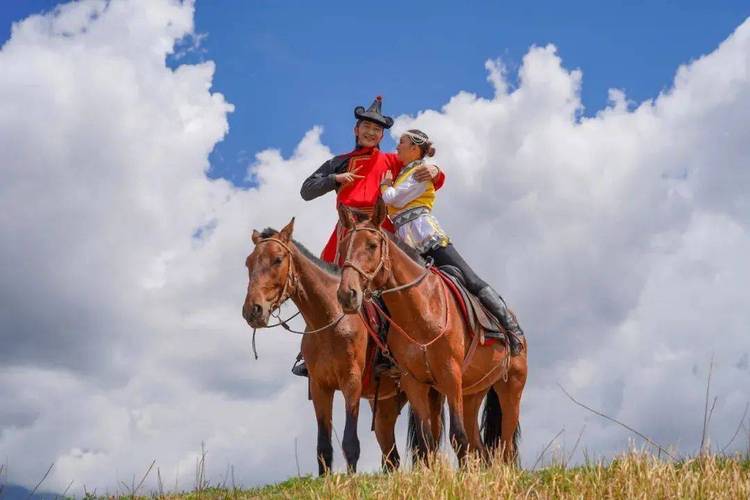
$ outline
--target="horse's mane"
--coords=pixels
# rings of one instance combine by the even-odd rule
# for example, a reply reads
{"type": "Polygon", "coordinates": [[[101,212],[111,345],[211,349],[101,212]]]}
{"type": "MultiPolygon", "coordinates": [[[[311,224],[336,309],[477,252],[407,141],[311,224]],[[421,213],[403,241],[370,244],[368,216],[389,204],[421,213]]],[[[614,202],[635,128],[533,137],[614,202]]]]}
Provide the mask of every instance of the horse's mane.
{"type": "MultiPolygon", "coordinates": [[[[341,270],[339,267],[324,261],[310,252],[306,247],[296,240],[292,239],[292,241],[296,247],[303,255],[314,263],[318,267],[322,270],[337,277],[341,275],[341,270]]],[[[279,232],[271,227],[265,229],[260,233],[260,237],[264,239],[278,236],[279,232]]]]}
{"type": "Polygon", "coordinates": [[[422,266],[426,266],[426,261],[417,250],[400,240],[393,234],[388,231],[383,231],[391,241],[416,263],[422,266]]]}
{"type": "MultiPolygon", "coordinates": [[[[415,262],[423,266],[426,265],[426,262],[419,252],[412,247],[403,242],[397,238],[396,238],[394,234],[388,231],[383,231],[388,237],[394,243],[415,262]]],[[[354,209],[350,209],[350,212],[354,218],[354,219],[357,224],[365,222],[369,222],[373,227],[374,225],[370,219],[370,215],[361,211],[354,209]]]]}

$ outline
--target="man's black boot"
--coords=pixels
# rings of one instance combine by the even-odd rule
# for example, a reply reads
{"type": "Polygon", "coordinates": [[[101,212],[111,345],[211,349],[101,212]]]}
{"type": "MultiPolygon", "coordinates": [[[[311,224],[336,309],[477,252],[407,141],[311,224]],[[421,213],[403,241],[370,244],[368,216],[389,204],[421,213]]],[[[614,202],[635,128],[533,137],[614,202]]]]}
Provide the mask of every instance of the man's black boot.
{"type": "Polygon", "coordinates": [[[297,357],[293,366],[291,372],[295,375],[303,377],[308,377],[309,373],[305,363],[302,357],[301,352],[297,357]]]}
{"type": "Polygon", "coordinates": [[[503,299],[490,285],[480,290],[477,296],[481,302],[498,320],[507,332],[508,342],[512,357],[518,355],[523,347],[520,339],[524,334],[520,326],[508,309],[503,299]]]}

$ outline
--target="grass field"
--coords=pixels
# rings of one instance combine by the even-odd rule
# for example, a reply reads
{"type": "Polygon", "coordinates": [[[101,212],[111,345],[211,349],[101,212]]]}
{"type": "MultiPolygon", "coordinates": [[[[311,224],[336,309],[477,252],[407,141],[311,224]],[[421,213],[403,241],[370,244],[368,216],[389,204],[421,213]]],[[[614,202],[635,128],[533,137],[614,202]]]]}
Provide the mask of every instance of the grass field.
{"type": "Polygon", "coordinates": [[[615,498],[628,499],[681,498],[700,499],[727,498],[750,499],[750,461],[745,457],[734,458],[709,456],[676,462],[660,460],[650,454],[630,453],[609,462],[569,468],[553,466],[535,471],[526,471],[498,464],[488,468],[474,463],[459,471],[445,459],[439,457],[432,468],[419,467],[391,474],[336,474],[321,478],[302,477],[257,489],[241,490],[210,488],[178,495],[166,495],[169,499],[258,498],[340,498],[344,499],[375,498],[431,499],[562,498],[615,498]]]}

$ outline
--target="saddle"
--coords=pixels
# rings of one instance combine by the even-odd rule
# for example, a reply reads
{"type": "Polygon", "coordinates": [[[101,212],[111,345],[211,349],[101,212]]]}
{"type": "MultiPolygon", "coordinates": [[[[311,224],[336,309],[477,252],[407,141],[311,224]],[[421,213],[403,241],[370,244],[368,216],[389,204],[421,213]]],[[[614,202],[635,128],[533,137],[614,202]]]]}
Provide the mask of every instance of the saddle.
{"type": "MultiPolygon", "coordinates": [[[[360,312],[369,332],[366,351],[366,362],[363,374],[363,390],[368,390],[375,382],[380,373],[378,368],[393,368],[397,371],[397,369],[384,354],[382,347],[386,345],[389,324],[373,304],[367,301],[365,301],[360,312]]],[[[385,304],[381,302],[379,306],[386,312],[385,304]]],[[[391,373],[389,369],[387,375],[394,377],[397,373],[391,373]]]]}
{"type": "Polygon", "coordinates": [[[461,307],[464,318],[471,331],[475,334],[480,331],[484,338],[480,339],[483,345],[490,345],[497,340],[501,340],[507,344],[506,331],[492,313],[483,306],[477,297],[470,293],[466,287],[463,274],[457,267],[450,265],[444,265],[439,267],[437,274],[448,284],[451,291],[461,307]]]}

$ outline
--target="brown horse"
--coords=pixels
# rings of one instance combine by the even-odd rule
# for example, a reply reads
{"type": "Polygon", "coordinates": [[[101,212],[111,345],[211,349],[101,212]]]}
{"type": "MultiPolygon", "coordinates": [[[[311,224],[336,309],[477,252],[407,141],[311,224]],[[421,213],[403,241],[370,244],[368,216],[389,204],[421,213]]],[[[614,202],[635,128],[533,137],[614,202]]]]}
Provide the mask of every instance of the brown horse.
{"type": "Polygon", "coordinates": [[[369,219],[358,221],[346,207],[339,208],[340,222],[349,232],[340,242],[340,252],[346,256],[338,292],[339,301],[346,312],[358,311],[363,300],[380,293],[389,311],[392,322],[388,345],[402,371],[400,386],[405,392],[414,411],[429,449],[434,449],[435,442],[430,442],[429,388],[433,387],[446,396],[450,414],[450,438],[461,464],[470,446],[485,457],[489,456],[485,444],[496,444],[499,431],[503,457],[508,463],[516,460],[520,401],[527,374],[526,343],[520,355],[511,358],[505,346],[499,343],[483,347],[472,346],[473,335],[463,318],[460,307],[441,278],[431,271],[413,250],[396,242],[393,236],[380,228],[387,211],[381,199],[369,219]],[[477,419],[481,402],[491,388],[500,399],[488,399],[488,418],[484,444],[481,439],[477,419]],[[502,422],[492,422],[493,416],[502,422]]]}
{"type": "MultiPolygon", "coordinates": [[[[336,297],[340,276],[340,269],[317,258],[292,238],[294,218],[290,223],[279,232],[268,229],[261,233],[254,231],[251,238],[256,247],[246,260],[249,273],[249,284],[242,312],[243,316],[253,328],[267,327],[270,314],[289,298],[296,304],[307,325],[307,332],[302,339],[302,352],[309,371],[309,388],[318,424],[317,454],[320,475],[331,469],[333,449],[331,443],[333,394],[339,389],[345,398],[346,420],[342,445],[349,472],[355,472],[360,450],[357,429],[360,397],[373,399],[375,390],[372,386],[363,394],[362,374],[365,368],[367,333],[365,325],[360,315],[348,315],[343,313],[336,297]]],[[[400,459],[396,446],[394,430],[397,417],[405,401],[390,377],[381,377],[374,425],[376,436],[382,452],[383,470],[398,468],[400,459]]]]}

